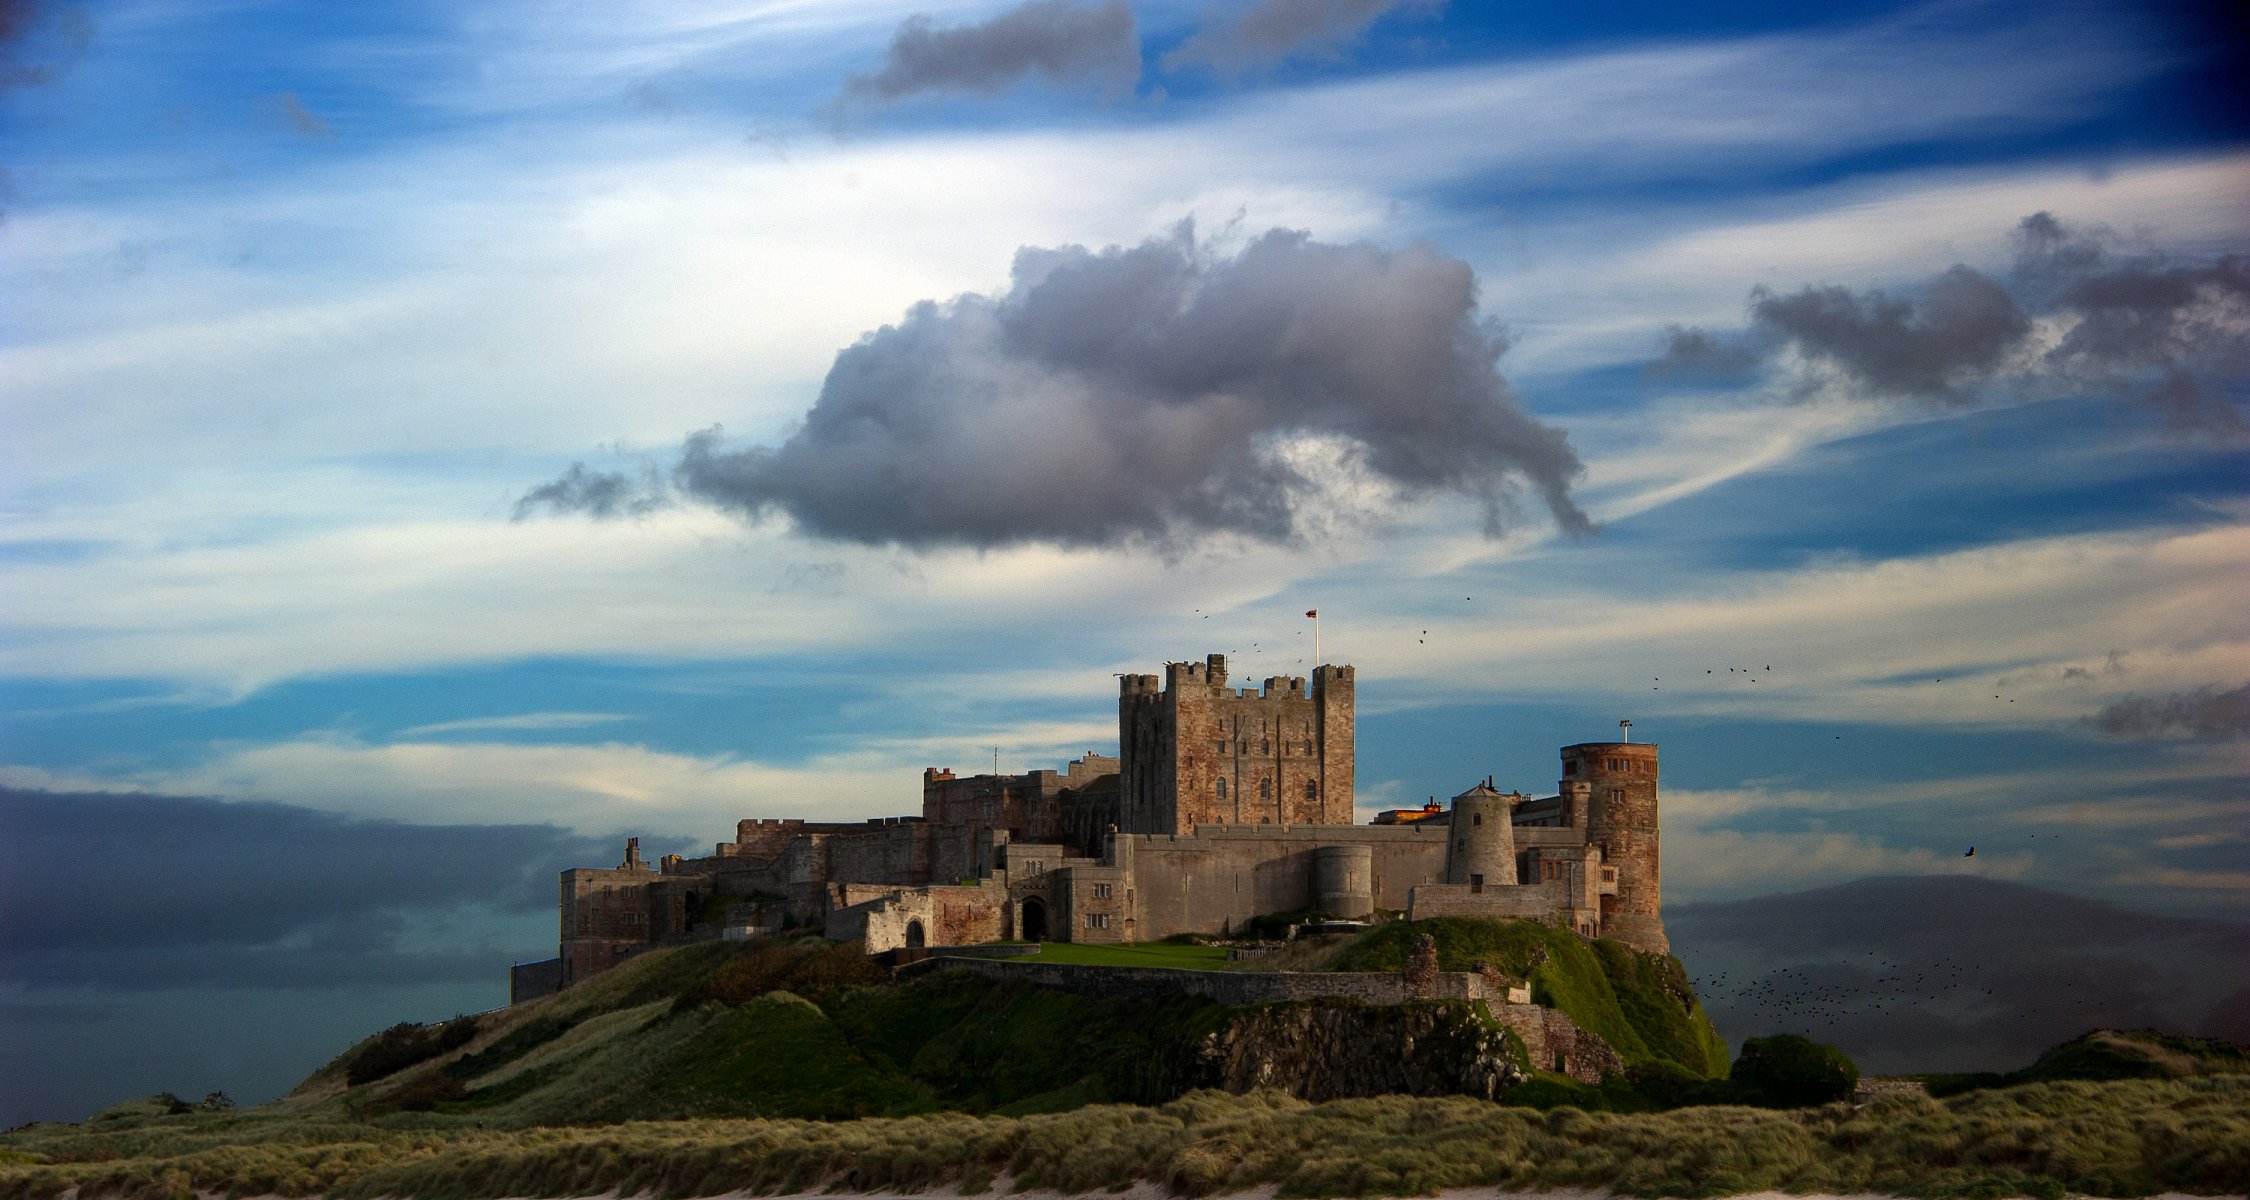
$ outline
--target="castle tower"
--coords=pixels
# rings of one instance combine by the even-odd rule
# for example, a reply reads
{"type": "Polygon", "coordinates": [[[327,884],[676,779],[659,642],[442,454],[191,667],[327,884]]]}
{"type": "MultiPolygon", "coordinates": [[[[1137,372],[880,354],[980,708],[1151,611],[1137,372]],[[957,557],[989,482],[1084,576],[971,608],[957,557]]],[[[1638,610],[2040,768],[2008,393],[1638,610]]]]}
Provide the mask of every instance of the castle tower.
{"type": "Polygon", "coordinates": [[[1517,884],[1516,863],[1511,810],[1524,799],[1520,794],[1501,794],[1486,780],[1454,798],[1451,805],[1446,883],[1471,885],[1472,891],[1517,884]]]}
{"type": "Polygon", "coordinates": [[[1584,827],[1588,844],[1603,850],[1605,870],[1615,869],[1616,895],[1602,895],[1599,936],[1615,938],[1644,951],[1669,953],[1669,944],[1662,925],[1658,833],[1658,748],[1654,743],[1596,742],[1563,747],[1561,789],[1566,796],[1583,797],[1583,808],[1574,821],[1584,827]]]}
{"type": "Polygon", "coordinates": [[[1229,687],[1226,657],[1211,654],[1202,662],[1169,663],[1162,681],[1152,674],[1120,677],[1120,832],[1186,834],[1203,824],[1351,824],[1353,815],[1354,673],[1352,666],[1319,665],[1311,677],[1271,677],[1258,689],[1229,687]]]}

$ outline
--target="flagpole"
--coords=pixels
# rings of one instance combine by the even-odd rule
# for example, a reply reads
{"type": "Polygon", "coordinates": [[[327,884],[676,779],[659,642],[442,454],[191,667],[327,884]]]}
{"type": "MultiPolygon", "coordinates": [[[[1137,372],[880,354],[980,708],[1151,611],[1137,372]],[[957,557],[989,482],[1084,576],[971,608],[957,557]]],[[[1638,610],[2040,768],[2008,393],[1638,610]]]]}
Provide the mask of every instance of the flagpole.
{"type": "Polygon", "coordinates": [[[1319,611],[1315,610],[1307,610],[1306,616],[1312,620],[1315,640],[1314,645],[1314,664],[1315,671],[1321,665],[1319,623],[1319,611]]]}

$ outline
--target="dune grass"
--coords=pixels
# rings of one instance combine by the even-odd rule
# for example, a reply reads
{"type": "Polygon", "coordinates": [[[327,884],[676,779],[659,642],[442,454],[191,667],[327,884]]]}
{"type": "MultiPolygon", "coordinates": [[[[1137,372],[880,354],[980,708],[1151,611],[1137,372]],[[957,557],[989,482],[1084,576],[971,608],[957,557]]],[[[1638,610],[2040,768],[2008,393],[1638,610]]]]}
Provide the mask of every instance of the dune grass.
{"type": "Polygon", "coordinates": [[[360,1123],[315,1122],[278,1113],[147,1115],[75,1126],[34,1126],[0,1135],[0,1194],[46,1200],[76,1186],[81,1196],[152,1200],[204,1193],[354,1198],[410,1195],[438,1200],[647,1192],[668,1197],[815,1191],[922,1190],[975,1193],[1001,1185],[1093,1194],[1148,1181],[1190,1197],[1273,1184],[1283,1198],[1425,1195],[1445,1187],[1610,1188],[1623,1195],[1705,1197],[1759,1190],[1861,1192],[1935,1198],[2240,1192],[2250,1177],[2250,1077],[2208,1076],[2181,1079],[2050,1083],[1975,1092],[1943,1101],[1907,1096],[1797,1111],[1718,1107],[1645,1114],[1540,1111],[1463,1098],[1388,1097],[1313,1105],[1277,1094],[1193,1093],[1160,1107],[1096,1105],[1048,1115],[979,1117],[953,1113],[849,1121],[705,1120],[504,1130],[414,1128],[402,1118],[360,1123]]]}

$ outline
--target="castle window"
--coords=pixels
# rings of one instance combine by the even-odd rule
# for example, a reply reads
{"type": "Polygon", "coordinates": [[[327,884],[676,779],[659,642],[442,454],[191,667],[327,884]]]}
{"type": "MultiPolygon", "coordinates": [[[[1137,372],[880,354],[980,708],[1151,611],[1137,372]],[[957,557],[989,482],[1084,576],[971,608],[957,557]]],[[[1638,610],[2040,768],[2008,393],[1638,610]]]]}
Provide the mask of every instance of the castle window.
{"type": "Polygon", "coordinates": [[[1225,799],[1227,794],[1227,786],[1226,781],[1223,777],[1216,780],[1215,784],[1216,794],[1219,799],[1225,799]]]}
{"type": "Polygon", "coordinates": [[[1564,764],[1563,774],[1567,777],[1574,776],[1578,773],[1579,763],[1575,760],[1567,760],[1564,764]]]}
{"type": "Polygon", "coordinates": [[[1260,779],[1259,784],[1259,799],[1264,800],[1271,798],[1271,781],[1267,779],[1260,779]]]}
{"type": "Polygon", "coordinates": [[[1110,914],[1104,913],[1089,913],[1084,916],[1085,928],[1090,929],[1107,929],[1110,925],[1110,914]]]}
{"type": "Polygon", "coordinates": [[[1307,780],[1304,785],[1304,795],[1307,800],[1314,800],[1318,798],[1318,783],[1314,780],[1307,780]]]}
{"type": "Polygon", "coordinates": [[[1271,754],[1271,742],[1269,738],[1268,740],[1261,740],[1261,745],[1260,754],[1271,754]]]}
{"type": "Polygon", "coordinates": [[[1467,848],[1467,843],[1466,839],[1457,839],[1455,848],[1457,852],[1466,852],[1467,848]]]}
{"type": "Polygon", "coordinates": [[[1609,801],[1613,803],[1622,803],[1625,798],[1625,793],[1623,789],[1614,789],[1609,789],[1608,796],[1609,801]]]}
{"type": "Polygon", "coordinates": [[[1314,742],[1310,739],[1306,739],[1304,743],[1304,753],[1310,755],[1314,753],[1314,742]]]}
{"type": "Polygon", "coordinates": [[[1101,882],[1092,885],[1092,892],[1095,899],[1107,899],[1112,897],[1112,883],[1101,882]]]}
{"type": "Polygon", "coordinates": [[[1222,756],[1227,752],[1228,742],[1222,739],[1215,743],[1216,752],[1222,756]]]}
{"type": "Polygon", "coordinates": [[[1472,813],[1472,826],[1481,826],[1482,813],[1472,813]]]}

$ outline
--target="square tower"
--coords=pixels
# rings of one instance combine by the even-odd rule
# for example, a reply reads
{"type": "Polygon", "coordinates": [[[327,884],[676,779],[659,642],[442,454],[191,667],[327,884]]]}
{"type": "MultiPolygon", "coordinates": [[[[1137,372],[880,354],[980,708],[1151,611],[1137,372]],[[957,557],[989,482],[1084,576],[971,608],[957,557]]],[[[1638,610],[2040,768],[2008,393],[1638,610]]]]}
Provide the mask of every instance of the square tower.
{"type": "Polygon", "coordinates": [[[1204,824],[1352,824],[1353,818],[1354,671],[1350,666],[1319,665],[1311,677],[1268,677],[1260,689],[1230,689],[1225,656],[1209,655],[1204,662],[1168,663],[1165,676],[1129,675],[1120,678],[1120,831],[1130,833],[1187,834],[1204,824]]]}

